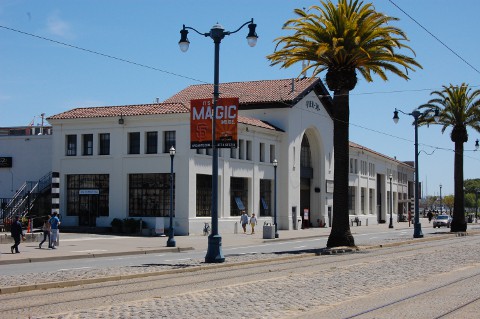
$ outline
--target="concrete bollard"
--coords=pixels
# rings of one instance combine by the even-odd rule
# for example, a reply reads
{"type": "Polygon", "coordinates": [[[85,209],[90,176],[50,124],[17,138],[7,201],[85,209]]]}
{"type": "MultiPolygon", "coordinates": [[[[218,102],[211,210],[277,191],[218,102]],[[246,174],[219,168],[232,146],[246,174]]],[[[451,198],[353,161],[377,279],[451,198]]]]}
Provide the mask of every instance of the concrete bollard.
{"type": "Polygon", "coordinates": [[[237,234],[238,232],[238,222],[235,222],[234,227],[234,234],[237,234]]]}

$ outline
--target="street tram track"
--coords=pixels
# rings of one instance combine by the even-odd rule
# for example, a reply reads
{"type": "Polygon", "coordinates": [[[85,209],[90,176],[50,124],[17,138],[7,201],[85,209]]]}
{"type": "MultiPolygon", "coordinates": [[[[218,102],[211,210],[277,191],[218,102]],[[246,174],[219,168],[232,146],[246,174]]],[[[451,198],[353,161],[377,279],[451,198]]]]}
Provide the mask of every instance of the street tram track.
{"type": "MultiPolygon", "coordinates": [[[[480,279],[480,271],[472,275],[465,276],[454,280],[423,291],[408,295],[397,300],[392,301],[385,304],[368,309],[362,311],[358,313],[344,317],[344,319],[350,319],[362,317],[367,314],[372,315],[376,318],[378,317],[375,313],[379,311],[388,311],[390,307],[408,307],[411,301],[416,298],[430,296],[430,295],[434,298],[439,291],[443,289],[465,284],[465,282],[470,281],[476,277],[480,279]],[[407,305],[401,305],[405,303],[407,305]]],[[[453,309],[448,309],[441,313],[436,315],[431,319],[440,319],[453,314],[478,301],[480,301],[480,297],[476,297],[451,308],[453,309]]]]}
{"type": "MultiPolygon", "coordinates": [[[[255,271],[256,276],[265,280],[277,280],[283,277],[295,275],[298,268],[307,269],[312,266],[321,267],[321,270],[310,271],[314,274],[333,268],[349,268],[364,264],[373,257],[383,257],[375,259],[382,262],[404,258],[408,256],[431,253],[443,244],[443,240],[422,243],[422,250],[418,250],[417,243],[412,243],[400,247],[396,247],[394,252],[389,248],[363,250],[359,253],[324,256],[320,257],[313,254],[299,255],[294,258],[280,258],[258,261],[254,263],[227,264],[214,265],[210,267],[201,266],[186,270],[181,270],[182,278],[180,283],[178,279],[179,272],[160,272],[154,276],[140,278],[81,285],[72,287],[35,290],[7,295],[0,295],[0,310],[2,314],[14,313],[18,311],[27,312],[30,308],[36,312],[44,308],[47,312],[60,294],[62,299],[57,305],[59,311],[69,311],[79,301],[83,301],[93,306],[101,306],[108,305],[110,300],[116,299],[125,302],[158,296],[164,298],[185,293],[195,292],[238,284],[232,279],[255,271]],[[16,305],[19,297],[29,300],[27,309],[24,305],[16,305]],[[82,297],[77,293],[81,291],[82,297]],[[165,294],[166,290],[170,294],[165,294]]],[[[450,247],[463,244],[463,240],[449,241],[450,247]]],[[[470,237],[469,240],[479,241],[479,237],[470,237]]],[[[245,281],[242,285],[258,280],[245,281]]]]}

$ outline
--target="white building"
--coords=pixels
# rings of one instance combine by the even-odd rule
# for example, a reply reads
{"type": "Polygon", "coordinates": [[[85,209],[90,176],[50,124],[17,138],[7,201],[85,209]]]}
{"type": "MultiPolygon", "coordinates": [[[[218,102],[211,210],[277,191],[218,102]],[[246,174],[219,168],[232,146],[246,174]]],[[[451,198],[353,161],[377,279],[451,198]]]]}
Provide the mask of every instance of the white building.
{"type": "Polygon", "coordinates": [[[37,181],[51,172],[52,168],[52,132],[50,127],[36,127],[27,126],[23,127],[18,127],[0,128],[0,200],[4,202],[14,197],[16,193],[26,181],[31,182],[37,181]]]}
{"type": "MultiPolygon", "coordinates": [[[[63,225],[109,226],[113,218],[140,218],[152,228],[160,217],[168,227],[170,200],[170,177],[171,161],[168,149],[174,145],[176,152],[173,162],[174,180],[174,232],[179,235],[200,233],[205,222],[210,222],[211,196],[211,170],[212,158],[209,150],[190,150],[190,120],[189,107],[191,99],[212,98],[213,85],[194,85],[185,89],[162,103],[143,105],[79,108],[49,117],[48,121],[53,126],[52,169],[60,174],[60,211],[63,225]]],[[[302,224],[311,227],[328,224],[332,215],[333,169],[333,122],[330,115],[331,101],[329,94],[319,79],[289,79],[263,81],[228,83],[220,85],[221,97],[239,97],[238,148],[220,149],[218,183],[219,187],[218,206],[220,233],[233,230],[243,208],[250,214],[254,212],[259,216],[259,222],[272,221],[274,202],[274,168],[271,161],[277,159],[277,216],[279,229],[294,229],[302,224]]],[[[413,177],[413,167],[352,143],[351,148],[351,214],[382,221],[387,219],[388,175],[393,174],[393,190],[396,210],[409,194],[408,187],[413,177]]]]}

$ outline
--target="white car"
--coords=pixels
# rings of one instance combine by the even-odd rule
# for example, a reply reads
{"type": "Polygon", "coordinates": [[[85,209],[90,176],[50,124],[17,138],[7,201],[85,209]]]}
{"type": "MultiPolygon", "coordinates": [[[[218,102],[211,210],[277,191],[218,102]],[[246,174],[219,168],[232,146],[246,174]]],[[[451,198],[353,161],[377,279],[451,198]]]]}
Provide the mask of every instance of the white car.
{"type": "Polygon", "coordinates": [[[450,228],[451,223],[452,219],[450,216],[445,214],[446,215],[439,215],[434,217],[433,222],[433,228],[445,226],[445,227],[450,228]]]}

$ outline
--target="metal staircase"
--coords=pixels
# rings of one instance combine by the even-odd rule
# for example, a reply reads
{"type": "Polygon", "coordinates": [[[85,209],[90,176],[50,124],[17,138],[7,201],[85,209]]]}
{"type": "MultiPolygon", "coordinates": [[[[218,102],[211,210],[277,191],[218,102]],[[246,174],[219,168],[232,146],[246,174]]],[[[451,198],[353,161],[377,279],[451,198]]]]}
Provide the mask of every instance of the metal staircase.
{"type": "Polygon", "coordinates": [[[3,224],[8,224],[15,216],[28,217],[37,199],[51,189],[52,172],[49,172],[37,181],[28,181],[23,184],[11,199],[2,201],[0,209],[0,218],[3,224]]]}

